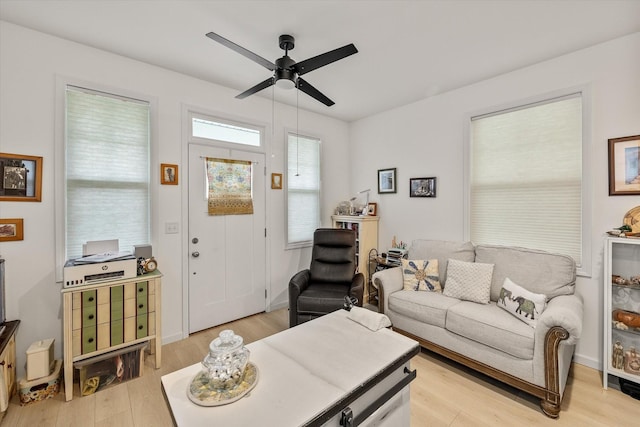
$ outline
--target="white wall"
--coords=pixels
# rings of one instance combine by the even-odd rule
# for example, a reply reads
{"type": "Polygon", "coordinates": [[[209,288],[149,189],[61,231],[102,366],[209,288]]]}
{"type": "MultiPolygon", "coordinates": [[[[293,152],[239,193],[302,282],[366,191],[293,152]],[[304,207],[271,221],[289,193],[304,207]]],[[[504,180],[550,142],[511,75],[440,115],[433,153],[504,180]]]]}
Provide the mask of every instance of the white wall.
{"type": "Polygon", "coordinates": [[[397,194],[377,194],[373,191],[371,201],[377,201],[380,219],[380,248],[387,249],[394,235],[400,240],[410,241],[416,238],[463,240],[463,151],[465,123],[470,113],[580,85],[589,85],[592,95],[591,149],[592,197],[592,277],[578,277],[577,292],[583,296],[585,305],[583,334],[576,351],[576,361],[600,369],[602,357],[602,326],[603,234],[607,230],[621,225],[624,214],[630,209],[640,204],[640,196],[608,196],[607,139],[640,134],[640,32],[624,37],[453,91],[363,119],[351,125],[350,143],[361,168],[351,176],[351,189],[376,188],[377,169],[397,167],[397,194]],[[437,197],[433,199],[408,198],[409,177],[437,176],[437,197]]]}
{"type": "MultiPolygon", "coordinates": [[[[286,129],[296,129],[296,111],[291,107],[276,103],[274,132],[271,138],[272,102],[256,96],[243,100],[235,100],[236,91],[143,63],[0,21],[0,152],[40,156],[44,158],[42,201],[38,203],[0,202],[0,218],[24,218],[24,241],[0,243],[0,255],[6,259],[6,277],[7,319],[21,319],[17,340],[18,376],[24,371],[25,349],[34,341],[51,337],[56,339],[56,357],[61,357],[62,323],[60,284],[56,284],[55,227],[55,198],[62,195],[61,189],[55,182],[55,141],[62,137],[62,129],[55,121],[62,105],[56,94],[56,79],[68,78],[154,98],[157,102],[156,134],[152,142],[152,239],[153,251],[163,275],[162,335],[166,343],[183,337],[182,282],[183,234],[164,234],[164,223],[169,222],[183,223],[181,204],[174,201],[184,198],[187,159],[182,159],[182,108],[187,105],[262,124],[268,124],[266,153],[268,172],[284,172],[284,137],[286,129]],[[176,163],[182,166],[180,186],[160,186],[158,176],[159,163],[176,163]]],[[[338,201],[348,198],[348,123],[300,110],[299,131],[322,138],[323,174],[323,224],[329,226],[331,214],[338,201]]],[[[284,191],[267,189],[267,204],[269,271],[269,309],[287,306],[287,281],[297,271],[309,265],[310,250],[284,250],[284,191]]]]}

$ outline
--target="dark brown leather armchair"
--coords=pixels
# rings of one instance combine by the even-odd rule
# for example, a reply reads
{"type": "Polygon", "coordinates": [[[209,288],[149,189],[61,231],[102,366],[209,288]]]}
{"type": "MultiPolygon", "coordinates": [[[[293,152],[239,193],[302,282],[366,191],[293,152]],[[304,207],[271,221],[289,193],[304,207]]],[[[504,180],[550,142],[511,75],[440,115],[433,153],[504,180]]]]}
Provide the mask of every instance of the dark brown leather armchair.
{"type": "Polygon", "coordinates": [[[289,303],[290,327],[292,327],[342,308],[345,302],[345,295],[357,299],[356,305],[362,306],[364,287],[364,277],[362,273],[356,273],[356,232],[352,230],[329,228],[331,229],[317,229],[314,233],[314,241],[310,268],[299,272],[290,279],[289,286],[289,303]]]}

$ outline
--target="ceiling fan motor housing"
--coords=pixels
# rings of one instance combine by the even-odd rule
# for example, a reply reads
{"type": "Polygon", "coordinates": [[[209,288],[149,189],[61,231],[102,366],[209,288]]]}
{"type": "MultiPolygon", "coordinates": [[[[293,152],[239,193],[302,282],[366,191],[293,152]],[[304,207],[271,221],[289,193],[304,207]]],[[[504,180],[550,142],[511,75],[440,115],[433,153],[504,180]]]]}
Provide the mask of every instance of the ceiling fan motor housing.
{"type": "Polygon", "coordinates": [[[292,67],[295,65],[295,61],[288,57],[289,56],[285,56],[280,58],[275,61],[276,65],[275,76],[276,81],[283,79],[289,80],[295,83],[297,79],[297,74],[292,67]]]}

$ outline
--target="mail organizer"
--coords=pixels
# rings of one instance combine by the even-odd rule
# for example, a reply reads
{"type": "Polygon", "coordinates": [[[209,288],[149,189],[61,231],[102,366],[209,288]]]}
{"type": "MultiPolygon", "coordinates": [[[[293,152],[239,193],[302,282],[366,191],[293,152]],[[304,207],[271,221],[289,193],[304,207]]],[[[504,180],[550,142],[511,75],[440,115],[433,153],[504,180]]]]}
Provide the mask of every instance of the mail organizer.
{"type": "Polygon", "coordinates": [[[72,380],[73,364],[80,361],[102,355],[134,344],[151,342],[150,351],[155,354],[155,364],[158,369],[161,363],[160,353],[161,343],[160,323],[161,315],[161,275],[158,271],[134,278],[118,280],[87,286],[63,289],[64,321],[64,356],[65,392],[66,400],[71,400],[73,396],[72,380]]]}

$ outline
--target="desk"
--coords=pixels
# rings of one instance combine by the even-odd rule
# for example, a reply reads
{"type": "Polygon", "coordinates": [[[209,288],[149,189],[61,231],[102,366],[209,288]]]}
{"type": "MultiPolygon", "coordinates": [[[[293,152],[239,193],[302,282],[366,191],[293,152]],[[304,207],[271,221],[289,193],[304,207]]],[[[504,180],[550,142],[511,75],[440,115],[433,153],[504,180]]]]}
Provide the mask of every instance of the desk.
{"type": "Polygon", "coordinates": [[[160,380],[176,426],[210,426],[214,424],[228,427],[261,426],[268,427],[340,425],[343,409],[350,408],[357,422],[349,425],[368,424],[378,420],[380,426],[410,426],[409,385],[415,374],[408,371],[410,359],[420,351],[417,342],[387,329],[374,332],[347,318],[348,312],[340,310],[247,345],[251,352],[250,361],[258,367],[259,377],[256,387],[245,397],[227,405],[212,407],[201,407],[191,402],[187,395],[187,387],[202,366],[198,363],[164,376],[160,380]],[[391,389],[392,395],[384,396],[391,389]]]}

